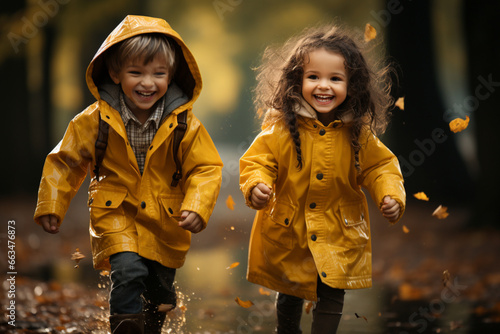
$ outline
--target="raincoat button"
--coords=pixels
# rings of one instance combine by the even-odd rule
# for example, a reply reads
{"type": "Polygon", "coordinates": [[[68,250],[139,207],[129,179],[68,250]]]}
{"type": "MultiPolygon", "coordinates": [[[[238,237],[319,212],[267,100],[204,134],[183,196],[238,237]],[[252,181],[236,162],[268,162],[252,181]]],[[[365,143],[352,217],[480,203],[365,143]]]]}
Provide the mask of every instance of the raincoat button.
{"type": "Polygon", "coordinates": [[[314,203],[312,203],[308,206],[312,209],[314,209],[316,207],[316,203],[312,202],[314,203]]]}
{"type": "Polygon", "coordinates": [[[313,241],[316,241],[317,239],[316,235],[313,234],[311,237],[312,242],[313,241]]]}
{"type": "Polygon", "coordinates": [[[168,208],[169,213],[172,214],[173,214],[173,210],[170,208],[168,208]]]}
{"type": "Polygon", "coordinates": [[[153,146],[151,146],[150,145],[149,150],[152,150],[153,148],[153,146]]]}
{"type": "Polygon", "coordinates": [[[287,218],[286,217],[284,221],[285,225],[288,225],[289,223],[289,219],[287,218]]]}
{"type": "Polygon", "coordinates": [[[92,205],[93,201],[93,198],[91,198],[88,203],[89,206],[92,205]]]}
{"type": "Polygon", "coordinates": [[[107,119],[111,119],[110,118],[107,114],[106,117],[107,119]]]}
{"type": "Polygon", "coordinates": [[[317,125],[315,124],[312,126],[315,128],[317,128],[317,125]]]}
{"type": "Polygon", "coordinates": [[[141,208],[144,209],[146,208],[146,204],[143,200],[141,203],[141,208]]]}
{"type": "Polygon", "coordinates": [[[111,207],[112,202],[109,200],[104,204],[109,207],[110,205],[111,207]]]}
{"type": "Polygon", "coordinates": [[[327,274],[324,272],[323,272],[320,274],[324,277],[327,277],[327,274]]]}
{"type": "Polygon", "coordinates": [[[318,180],[322,180],[323,178],[323,174],[322,173],[318,173],[316,176],[316,177],[318,180]]]}
{"type": "Polygon", "coordinates": [[[319,133],[322,137],[326,132],[325,129],[321,129],[319,132],[319,133]]]}
{"type": "Polygon", "coordinates": [[[173,123],[170,123],[169,126],[169,128],[172,128],[173,127],[173,123]]]}

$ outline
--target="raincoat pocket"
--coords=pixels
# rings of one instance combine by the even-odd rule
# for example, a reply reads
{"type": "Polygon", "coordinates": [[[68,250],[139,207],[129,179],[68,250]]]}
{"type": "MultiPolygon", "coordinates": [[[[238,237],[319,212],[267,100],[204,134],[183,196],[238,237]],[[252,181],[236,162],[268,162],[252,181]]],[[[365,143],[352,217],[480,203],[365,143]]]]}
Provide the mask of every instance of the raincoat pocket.
{"type": "Polygon", "coordinates": [[[293,229],[292,224],[295,213],[295,208],[291,203],[280,201],[276,201],[276,202],[269,212],[270,219],[266,220],[262,225],[262,235],[271,242],[287,249],[292,249],[293,245],[293,229]]]}
{"type": "Polygon", "coordinates": [[[369,240],[369,229],[366,210],[363,202],[346,203],[340,207],[341,217],[342,221],[341,223],[344,236],[344,244],[347,245],[362,246],[367,244],[369,240]]]}
{"type": "Polygon", "coordinates": [[[160,234],[160,238],[165,243],[172,247],[179,249],[189,248],[190,238],[190,232],[178,226],[178,222],[181,216],[181,206],[184,199],[184,195],[166,195],[159,198],[162,208],[161,221],[159,222],[160,234]]]}
{"type": "Polygon", "coordinates": [[[95,235],[99,236],[106,233],[110,233],[122,231],[126,226],[126,219],[122,204],[127,195],[127,189],[108,187],[100,187],[89,190],[89,197],[88,206],[90,209],[91,227],[95,235]]]}

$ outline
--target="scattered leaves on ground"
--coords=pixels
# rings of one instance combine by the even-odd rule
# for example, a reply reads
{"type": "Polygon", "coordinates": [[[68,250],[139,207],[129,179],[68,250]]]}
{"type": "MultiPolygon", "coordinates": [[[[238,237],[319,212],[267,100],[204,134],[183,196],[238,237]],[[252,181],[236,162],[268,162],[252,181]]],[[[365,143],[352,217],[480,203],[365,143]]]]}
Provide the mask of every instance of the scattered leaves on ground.
{"type": "Polygon", "coordinates": [[[403,225],[402,228],[404,233],[406,233],[406,234],[410,232],[410,231],[407,226],[403,225]]]}

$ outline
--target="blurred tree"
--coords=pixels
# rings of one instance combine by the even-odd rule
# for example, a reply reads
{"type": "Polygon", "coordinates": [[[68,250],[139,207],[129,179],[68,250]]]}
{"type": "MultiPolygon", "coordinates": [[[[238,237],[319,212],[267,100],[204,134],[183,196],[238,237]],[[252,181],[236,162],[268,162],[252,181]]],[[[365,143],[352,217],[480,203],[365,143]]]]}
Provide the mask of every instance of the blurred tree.
{"type": "Polygon", "coordinates": [[[435,65],[434,34],[432,26],[431,1],[398,2],[396,7],[394,0],[387,0],[385,9],[378,12],[376,16],[379,23],[387,28],[389,52],[399,66],[399,84],[392,88],[394,98],[405,96],[405,110],[394,109],[392,124],[388,132],[391,139],[390,147],[399,158],[405,179],[408,195],[424,190],[431,198],[444,204],[463,204],[470,203],[473,197],[472,190],[472,181],[454,141],[447,122],[443,119],[444,108],[435,65]]]}
{"type": "Polygon", "coordinates": [[[464,19],[468,48],[469,70],[469,85],[471,100],[477,105],[470,117],[475,119],[476,131],[477,154],[479,162],[480,173],[477,185],[477,194],[474,219],[471,223],[475,225],[493,225],[500,228],[500,206],[497,202],[500,185],[500,179],[497,174],[500,169],[500,158],[498,154],[500,147],[500,137],[497,132],[500,121],[500,62],[500,44],[498,40],[500,33],[500,26],[495,23],[500,9],[500,1],[484,1],[480,2],[469,0],[465,0],[464,9],[464,19]]]}

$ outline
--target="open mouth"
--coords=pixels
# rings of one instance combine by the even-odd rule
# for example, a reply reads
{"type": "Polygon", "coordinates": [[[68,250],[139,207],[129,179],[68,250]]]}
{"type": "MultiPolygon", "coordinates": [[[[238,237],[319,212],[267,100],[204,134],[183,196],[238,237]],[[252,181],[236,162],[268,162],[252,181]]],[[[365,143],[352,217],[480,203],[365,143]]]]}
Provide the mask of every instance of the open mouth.
{"type": "Polygon", "coordinates": [[[334,97],[333,95],[314,95],[314,97],[319,103],[324,104],[328,103],[332,101],[334,97]]]}
{"type": "Polygon", "coordinates": [[[143,97],[152,97],[150,96],[154,95],[155,92],[146,92],[136,91],[137,94],[143,97]]]}

